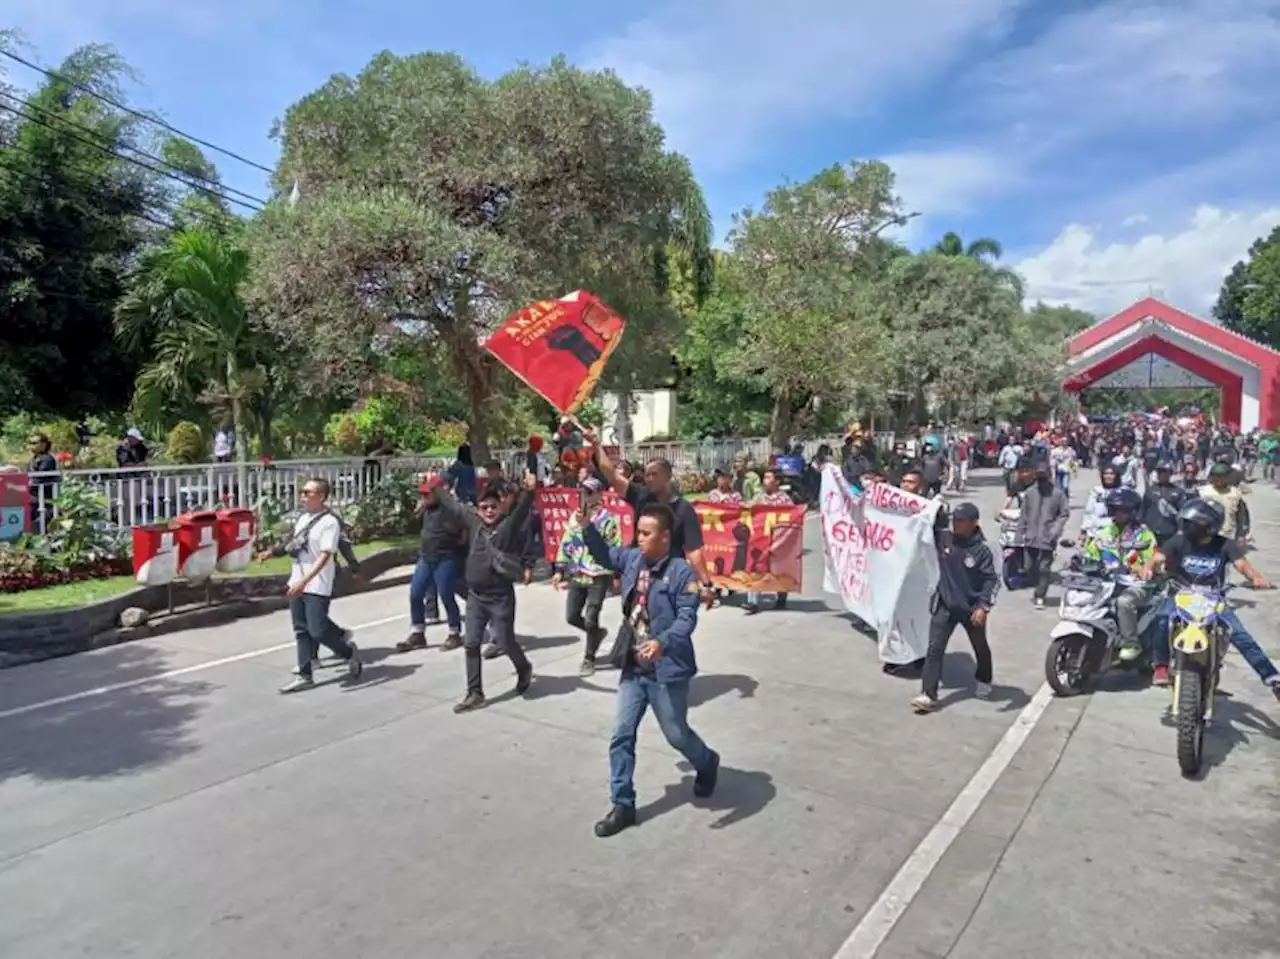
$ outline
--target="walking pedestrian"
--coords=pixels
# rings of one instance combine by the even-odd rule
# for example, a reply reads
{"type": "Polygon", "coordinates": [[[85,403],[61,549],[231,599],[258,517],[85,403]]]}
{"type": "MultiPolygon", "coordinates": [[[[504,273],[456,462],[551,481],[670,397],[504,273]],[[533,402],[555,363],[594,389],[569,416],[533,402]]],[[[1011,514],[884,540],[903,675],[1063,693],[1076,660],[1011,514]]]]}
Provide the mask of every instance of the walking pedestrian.
{"type": "MultiPolygon", "coordinates": [[[[553,584],[558,588],[567,588],[566,620],[569,625],[584,632],[586,636],[584,655],[579,672],[582,677],[593,676],[596,666],[596,653],[608,632],[599,625],[600,612],[611,588],[613,577],[611,567],[595,561],[586,545],[583,526],[579,524],[579,512],[574,512],[567,520],[557,552],[553,584]]],[[[582,482],[582,514],[587,517],[587,522],[596,529],[610,548],[623,546],[618,518],[603,505],[603,483],[592,475],[582,482]]]]}
{"type": "Polygon", "coordinates": [[[460,645],[461,617],[455,593],[457,569],[456,548],[464,527],[442,507],[436,493],[441,481],[433,478],[421,485],[416,512],[421,519],[420,553],[410,586],[409,603],[411,625],[408,637],[396,645],[397,652],[406,652],[427,648],[426,627],[438,614],[438,604],[442,603],[445,609],[449,632],[444,645],[452,649],[460,645]],[[428,610],[428,595],[432,609],[428,610]]]}
{"type": "Polygon", "coordinates": [[[488,627],[492,626],[494,640],[506,653],[516,671],[516,693],[523,696],[532,683],[533,669],[514,634],[516,607],[515,582],[524,581],[524,572],[519,554],[519,536],[531,509],[537,482],[535,475],[528,474],[522,491],[511,510],[504,515],[501,506],[504,490],[502,482],[487,485],[479,497],[475,514],[466,509],[443,487],[436,487],[436,496],[442,508],[469,531],[470,541],[465,567],[467,587],[465,635],[464,639],[467,691],[463,699],[453,707],[455,713],[467,712],[484,706],[481,647],[488,627]]]}
{"type": "Polygon", "coordinates": [[[295,522],[293,537],[284,549],[293,559],[287,592],[297,653],[296,676],[279,690],[283,694],[298,692],[314,687],[313,658],[321,644],[347,663],[348,678],[352,681],[358,680],[362,672],[362,664],[350,631],[337,626],[328,616],[336,577],[335,554],[339,551],[342,528],[341,520],[328,508],[329,482],[322,478],[312,478],[305,482],[301,491],[303,510],[295,522]]]}
{"type": "Polygon", "coordinates": [[[939,706],[938,691],[946,648],[957,626],[963,626],[970,640],[976,661],[976,698],[990,698],[993,673],[992,656],[986,633],[987,620],[996,598],[1000,582],[992,554],[979,527],[979,509],[972,502],[962,502],[952,510],[952,528],[936,533],[939,562],[939,582],[932,600],[929,640],[922,678],[922,691],[911,703],[913,710],[922,714],[935,711],[939,706]]]}
{"type": "Polygon", "coordinates": [[[598,529],[580,513],[579,520],[587,546],[596,562],[621,573],[624,621],[615,642],[621,674],[618,685],[616,719],[609,745],[611,809],[594,827],[595,835],[605,839],[637,823],[634,777],[637,731],[648,708],[652,707],[667,743],[689,761],[695,772],[694,797],[710,798],[716,786],[721,758],[688,726],[689,685],[697,670],[693,639],[700,601],[699,576],[688,562],[673,553],[671,539],[676,520],[670,506],[652,501],[642,508],[637,519],[637,547],[609,547],[598,529]]]}
{"type": "Polygon", "coordinates": [[[1051,466],[1046,458],[1034,461],[1035,483],[1024,492],[1016,532],[1019,541],[1023,543],[1027,574],[1033,587],[1033,603],[1038,608],[1044,608],[1047,590],[1050,583],[1052,560],[1069,515],[1069,502],[1066,493],[1054,484],[1051,466]]]}

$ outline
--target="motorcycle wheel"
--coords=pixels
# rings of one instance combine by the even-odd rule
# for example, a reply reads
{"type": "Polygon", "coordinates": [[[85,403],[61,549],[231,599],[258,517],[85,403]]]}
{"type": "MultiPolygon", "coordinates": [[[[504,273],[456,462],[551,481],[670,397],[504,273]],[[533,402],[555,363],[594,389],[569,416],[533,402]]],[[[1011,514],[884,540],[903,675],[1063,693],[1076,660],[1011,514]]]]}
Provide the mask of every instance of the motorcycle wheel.
{"type": "Polygon", "coordinates": [[[1198,774],[1203,764],[1203,743],[1205,726],[1204,715],[1204,678],[1196,668],[1180,665],[1174,679],[1176,690],[1174,707],[1177,742],[1176,750],[1179,766],[1184,776],[1190,777],[1198,774]]]}
{"type": "Polygon", "coordinates": [[[1046,652],[1045,665],[1045,674],[1046,680],[1057,696],[1065,698],[1077,695],[1085,691],[1091,676],[1085,665],[1087,657],[1088,641],[1083,636],[1058,637],[1051,641],[1046,652]]]}

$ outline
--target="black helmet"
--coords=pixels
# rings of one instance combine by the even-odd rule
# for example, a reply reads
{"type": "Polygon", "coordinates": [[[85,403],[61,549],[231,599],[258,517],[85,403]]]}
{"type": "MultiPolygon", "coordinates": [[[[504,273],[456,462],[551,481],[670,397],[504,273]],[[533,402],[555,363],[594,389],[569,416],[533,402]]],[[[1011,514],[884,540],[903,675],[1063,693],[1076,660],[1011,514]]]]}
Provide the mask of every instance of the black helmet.
{"type": "Polygon", "coordinates": [[[1203,542],[1217,535],[1220,531],[1225,519],[1225,509],[1215,501],[1196,498],[1183,507],[1178,516],[1179,526],[1184,535],[1194,542],[1203,542]]]}
{"type": "Polygon", "coordinates": [[[1110,490],[1106,496],[1104,502],[1108,515],[1112,516],[1119,511],[1127,512],[1131,516],[1136,515],[1142,506],[1142,498],[1136,491],[1130,488],[1124,487],[1110,490]]]}

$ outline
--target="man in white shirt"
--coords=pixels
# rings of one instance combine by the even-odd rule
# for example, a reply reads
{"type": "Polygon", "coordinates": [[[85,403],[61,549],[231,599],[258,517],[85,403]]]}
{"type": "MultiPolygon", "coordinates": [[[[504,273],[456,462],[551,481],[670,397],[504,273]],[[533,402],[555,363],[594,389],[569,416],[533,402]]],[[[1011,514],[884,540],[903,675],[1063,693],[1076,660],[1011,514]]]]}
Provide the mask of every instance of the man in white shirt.
{"type": "Polygon", "coordinates": [[[297,666],[295,679],[281,688],[281,693],[291,693],[313,688],[313,651],[320,645],[326,646],[339,658],[346,661],[349,679],[354,681],[361,676],[362,664],[350,633],[335,625],[329,618],[329,609],[336,578],[336,566],[334,561],[342,531],[340,519],[327,508],[328,482],[320,477],[306,480],[301,492],[303,511],[295,523],[293,537],[285,551],[293,558],[287,593],[297,647],[297,666]]]}

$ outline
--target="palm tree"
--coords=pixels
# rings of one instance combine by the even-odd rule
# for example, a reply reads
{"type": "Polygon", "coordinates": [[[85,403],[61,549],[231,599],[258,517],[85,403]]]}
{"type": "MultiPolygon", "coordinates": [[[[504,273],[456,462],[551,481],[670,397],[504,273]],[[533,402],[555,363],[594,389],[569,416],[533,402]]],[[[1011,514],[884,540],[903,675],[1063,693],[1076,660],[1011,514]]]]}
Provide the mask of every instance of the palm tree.
{"type": "Polygon", "coordinates": [[[966,245],[960,234],[948,231],[935,246],[935,252],[950,256],[966,256],[977,259],[986,260],[997,260],[1001,258],[1003,251],[1002,245],[995,239],[987,237],[982,237],[966,245]]]}
{"type": "Polygon", "coordinates": [[[1015,271],[1009,268],[995,266],[995,261],[999,260],[1004,252],[1002,246],[995,238],[983,237],[966,244],[959,234],[949,230],[934,247],[934,252],[947,256],[964,256],[981,261],[989,266],[1001,282],[1007,285],[1020,301],[1025,293],[1022,279],[1015,271]]]}
{"type": "Polygon", "coordinates": [[[177,232],[167,246],[148,251],[140,260],[127,291],[116,307],[116,333],[128,347],[146,350],[146,360],[136,386],[135,406],[157,412],[168,402],[186,397],[206,384],[212,387],[206,394],[230,405],[235,431],[237,461],[243,463],[247,453],[243,405],[266,347],[264,335],[251,324],[241,291],[249,270],[248,254],[227,237],[198,226],[177,232]]]}

